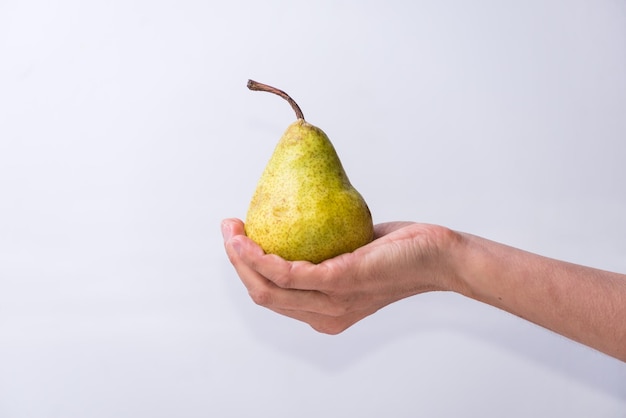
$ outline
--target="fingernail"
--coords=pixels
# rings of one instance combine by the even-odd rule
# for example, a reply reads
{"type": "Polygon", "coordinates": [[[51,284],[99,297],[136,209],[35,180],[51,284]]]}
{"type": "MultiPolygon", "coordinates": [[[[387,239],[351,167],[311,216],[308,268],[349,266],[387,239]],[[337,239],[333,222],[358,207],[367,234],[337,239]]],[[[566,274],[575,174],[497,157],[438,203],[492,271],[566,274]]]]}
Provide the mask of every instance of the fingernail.
{"type": "Polygon", "coordinates": [[[222,221],[221,226],[221,231],[225,242],[229,240],[232,236],[232,230],[230,226],[226,221],[222,221]]]}

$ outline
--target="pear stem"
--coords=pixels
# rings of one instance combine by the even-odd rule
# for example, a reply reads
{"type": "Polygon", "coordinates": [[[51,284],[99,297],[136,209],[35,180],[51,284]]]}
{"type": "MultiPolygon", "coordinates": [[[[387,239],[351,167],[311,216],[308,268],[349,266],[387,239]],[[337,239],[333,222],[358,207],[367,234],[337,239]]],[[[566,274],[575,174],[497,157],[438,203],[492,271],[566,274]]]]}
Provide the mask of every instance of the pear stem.
{"type": "Polygon", "coordinates": [[[302,111],[298,105],[288,94],[281,90],[271,86],[251,80],[248,80],[247,87],[251,90],[256,91],[260,91],[269,92],[277,95],[288,101],[295,113],[298,119],[304,120],[304,116],[302,111]]]}

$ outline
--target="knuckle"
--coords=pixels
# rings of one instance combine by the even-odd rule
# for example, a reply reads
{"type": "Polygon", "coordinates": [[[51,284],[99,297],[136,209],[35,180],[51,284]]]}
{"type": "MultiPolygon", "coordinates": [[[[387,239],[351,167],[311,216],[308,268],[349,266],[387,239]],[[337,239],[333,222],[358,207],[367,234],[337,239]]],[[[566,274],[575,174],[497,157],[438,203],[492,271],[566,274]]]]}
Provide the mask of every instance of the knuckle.
{"type": "Polygon", "coordinates": [[[273,276],[272,280],[278,287],[285,289],[288,289],[292,287],[293,281],[293,280],[289,274],[290,273],[284,273],[282,274],[277,274],[274,278],[273,276]]]}
{"type": "Polygon", "coordinates": [[[333,317],[340,317],[345,315],[351,311],[349,304],[345,302],[333,302],[328,308],[327,314],[333,317]]]}
{"type": "Polygon", "coordinates": [[[335,335],[339,334],[345,330],[347,326],[337,320],[332,319],[316,323],[310,324],[312,328],[318,332],[329,335],[335,335]]]}
{"type": "Polygon", "coordinates": [[[332,317],[338,318],[350,313],[355,309],[355,305],[356,301],[354,295],[346,295],[342,293],[329,293],[328,296],[328,302],[326,314],[332,317]]]}
{"type": "Polygon", "coordinates": [[[249,295],[255,304],[266,307],[270,305],[272,298],[271,293],[269,289],[261,288],[257,288],[249,291],[249,295]]]}
{"type": "Polygon", "coordinates": [[[275,285],[280,288],[287,289],[291,289],[294,285],[294,280],[293,263],[287,263],[283,260],[277,261],[279,257],[271,254],[266,256],[265,260],[272,260],[271,264],[273,267],[271,271],[268,271],[266,277],[275,285]]]}

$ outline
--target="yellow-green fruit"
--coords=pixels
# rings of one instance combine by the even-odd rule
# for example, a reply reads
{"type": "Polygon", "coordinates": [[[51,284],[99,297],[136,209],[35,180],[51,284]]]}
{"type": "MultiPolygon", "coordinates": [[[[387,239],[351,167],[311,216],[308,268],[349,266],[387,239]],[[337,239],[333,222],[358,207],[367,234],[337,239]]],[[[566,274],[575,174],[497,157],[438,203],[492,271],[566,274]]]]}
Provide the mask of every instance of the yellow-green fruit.
{"type": "Polygon", "coordinates": [[[305,260],[316,263],[356,249],[370,242],[374,234],[371,214],[365,201],[359,193],[351,184],[332,144],[324,132],[301,118],[289,126],[277,145],[259,181],[248,211],[245,224],[245,233],[267,253],[276,254],[288,260],[305,260]]]}

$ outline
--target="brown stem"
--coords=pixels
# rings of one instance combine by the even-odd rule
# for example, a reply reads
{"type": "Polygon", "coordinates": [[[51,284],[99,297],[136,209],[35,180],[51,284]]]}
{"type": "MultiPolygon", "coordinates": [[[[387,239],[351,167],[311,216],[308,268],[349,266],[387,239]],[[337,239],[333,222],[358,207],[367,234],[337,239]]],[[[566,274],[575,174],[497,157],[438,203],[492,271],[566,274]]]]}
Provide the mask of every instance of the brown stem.
{"type": "Polygon", "coordinates": [[[251,80],[248,80],[247,87],[251,90],[256,91],[260,91],[269,92],[277,95],[288,101],[295,113],[297,118],[304,120],[304,116],[303,113],[298,105],[288,94],[281,90],[271,86],[251,80]]]}

